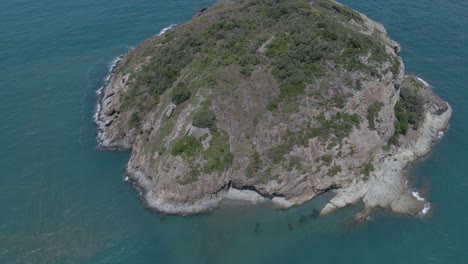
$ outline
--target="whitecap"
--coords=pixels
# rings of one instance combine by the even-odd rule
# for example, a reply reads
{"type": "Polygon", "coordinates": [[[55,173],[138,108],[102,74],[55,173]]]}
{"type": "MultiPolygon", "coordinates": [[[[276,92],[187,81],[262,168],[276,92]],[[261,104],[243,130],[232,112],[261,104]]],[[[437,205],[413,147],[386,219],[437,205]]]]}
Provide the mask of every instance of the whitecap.
{"type": "Polygon", "coordinates": [[[423,197],[421,197],[418,191],[413,191],[411,192],[413,196],[413,197],[417,198],[416,199],[424,204],[424,206],[420,214],[420,215],[424,216],[425,215],[430,211],[431,205],[430,203],[426,201],[423,197]]]}
{"type": "Polygon", "coordinates": [[[123,56],[124,55],[120,55],[112,60],[108,67],[108,74],[104,79],[104,85],[100,87],[97,91],[98,96],[99,95],[101,94],[104,87],[110,80],[112,76],[112,72],[113,70],[122,58],[123,56]]]}
{"type": "Polygon", "coordinates": [[[423,202],[425,201],[425,199],[421,197],[418,191],[412,191],[412,194],[418,201],[423,202]]]}
{"type": "Polygon", "coordinates": [[[444,136],[444,132],[443,131],[439,131],[437,137],[439,139],[440,139],[444,136]]]}
{"type": "Polygon", "coordinates": [[[422,211],[421,212],[422,215],[426,215],[430,210],[431,206],[430,208],[430,203],[426,202],[424,205],[424,207],[422,211]]]}
{"type": "Polygon", "coordinates": [[[431,87],[430,86],[430,84],[423,79],[419,77],[417,77],[418,81],[419,81],[427,88],[431,87]]]}
{"type": "Polygon", "coordinates": [[[28,136],[33,136],[37,134],[37,130],[32,131],[25,134],[28,136]]]}
{"type": "Polygon", "coordinates": [[[114,69],[123,57],[123,55],[119,55],[119,56],[113,59],[109,64],[108,69],[108,73],[104,79],[104,83],[96,92],[99,98],[94,116],[93,117],[95,122],[97,123],[99,122],[98,117],[99,113],[101,109],[101,101],[100,103],[101,97],[100,99],[103,90],[104,88],[109,82],[113,75],[113,71],[114,69]]]}
{"type": "Polygon", "coordinates": [[[162,29],[159,33],[160,34],[156,34],[159,36],[163,35],[165,33],[169,30],[178,25],[176,24],[172,24],[162,29]]]}

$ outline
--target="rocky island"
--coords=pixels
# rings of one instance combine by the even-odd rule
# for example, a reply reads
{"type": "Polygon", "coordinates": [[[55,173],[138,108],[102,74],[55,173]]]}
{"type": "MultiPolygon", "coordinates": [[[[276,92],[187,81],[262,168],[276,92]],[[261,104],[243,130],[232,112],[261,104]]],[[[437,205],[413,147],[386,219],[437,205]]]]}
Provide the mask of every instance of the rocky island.
{"type": "Polygon", "coordinates": [[[432,144],[448,126],[451,110],[449,105],[433,93],[425,83],[413,75],[405,75],[399,44],[390,39],[382,25],[357,12],[331,0],[243,0],[239,1],[222,1],[197,13],[191,21],[175,27],[160,35],[152,37],[133,49],[118,62],[102,92],[97,117],[99,143],[102,149],[132,150],[125,174],[142,192],[142,197],[147,206],[163,213],[180,214],[200,213],[216,207],[223,198],[234,196],[272,200],[276,207],[285,208],[300,205],[327,191],[332,191],[336,194],[321,211],[322,216],[339,208],[362,201],[365,209],[357,217],[365,217],[374,209],[387,209],[397,213],[414,216],[424,211],[425,202],[413,193],[405,178],[404,168],[413,161],[427,154],[432,144]]]}

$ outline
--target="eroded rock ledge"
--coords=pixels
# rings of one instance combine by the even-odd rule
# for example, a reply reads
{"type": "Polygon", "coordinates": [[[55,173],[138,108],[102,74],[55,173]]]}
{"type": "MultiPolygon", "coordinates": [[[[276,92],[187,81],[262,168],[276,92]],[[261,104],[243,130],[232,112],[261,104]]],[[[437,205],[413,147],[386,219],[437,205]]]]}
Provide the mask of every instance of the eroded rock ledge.
{"type": "Polygon", "coordinates": [[[332,191],[337,194],[321,211],[322,216],[340,208],[363,200],[366,209],[357,216],[363,219],[374,209],[378,208],[413,216],[420,214],[425,204],[413,196],[405,178],[404,168],[413,161],[426,155],[442,131],[447,129],[452,110],[449,105],[438,97],[415,76],[404,76],[404,66],[400,56],[400,45],[388,37],[384,27],[363,15],[332,1],[252,1],[224,2],[203,10],[189,22],[171,29],[165,34],[152,37],[125,55],[114,68],[110,79],[102,91],[97,119],[99,146],[105,149],[132,149],[132,155],[125,172],[127,176],[142,192],[142,198],[147,206],[163,213],[180,214],[194,214],[214,209],[225,197],[259,201],[270,198],[277,208],[283,209],[299,205],[327,191],[332,191]]]}

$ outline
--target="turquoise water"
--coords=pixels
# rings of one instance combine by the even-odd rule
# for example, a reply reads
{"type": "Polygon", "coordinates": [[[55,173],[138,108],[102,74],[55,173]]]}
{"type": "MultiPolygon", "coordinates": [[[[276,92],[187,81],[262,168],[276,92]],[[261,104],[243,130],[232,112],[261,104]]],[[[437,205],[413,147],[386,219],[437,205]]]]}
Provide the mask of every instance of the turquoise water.
{"type": "Polygon", "coordinates": [[[3,170],[0,177],[0,263],[345,263],[468,263],[468,159],[468,124],[468,1],[436,0],[342,1],[350,6],[385,24],[392,37],[401,43],[407,70],[416,73],[432,85],[433,89],[453,106],[454,114],[450,129],[442,141],[436,145],[431,155],[410,168],[411,181],[421,188],[432,204],[431,216],[425,219],[411,219],[380,214],[375,221],[355,226],[348,219],[359,207],[346,209],[326,218],[316,219],[311,215],[324,203],[326,196],[298,208],[283,212],[275,211],[268,205],[229,205],[208,215],[188,217],[162,216],[149,211],[142,206],[133,188],[122,181],[122,173],[130,153],[96,151],[96,133],[93,117],[97,99],[96,90],[101,86],[113,59],[141,41],[168,25],[189,20],[196,10],[214,1],[163,0],[79,0],[2,0],[0,4],[0,112],[2,116],[0,127],[0,165],[3,170]]]}

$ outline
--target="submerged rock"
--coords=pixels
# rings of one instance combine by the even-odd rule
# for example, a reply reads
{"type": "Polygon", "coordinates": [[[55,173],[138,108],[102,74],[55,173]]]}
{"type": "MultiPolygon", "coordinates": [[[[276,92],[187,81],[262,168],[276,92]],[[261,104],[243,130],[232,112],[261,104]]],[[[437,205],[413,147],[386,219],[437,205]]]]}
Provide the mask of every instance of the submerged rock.
{"type": "Polygon", "coordinates": [[[375,208],[386,208],[402,214],[414,215],[421,208],[421,201],[412,199],[402,171],[411,162],[428,153],[439,132],[447,128],[451,113],[450,106],[434,94],[414,76],[404,76],[404,66],[400,57],[401,46],[389,38],[383,26],[357,12],[330,0],[307,1],[303,0],[248,0],[244,1],[223,1],[198,13],[191,21],[170,29],[164,34],[152,37],[125,55],[117,65],[102,94],[98,116],[99,141],[102,148],[133,149],[125,174],[143,191],[144,200],[148,206],[164,213],[191,214],[214,209],[225,196],[258,201],[268,197],[280,209],[299,205],[331,189],[337,194],[320,213],[327,214],[339,208],[362,201],[365,205],[364,214],[375,208]],[[251,190],[242,193],[232,188],[251,190]]]}

